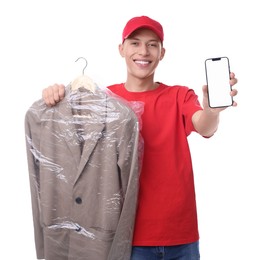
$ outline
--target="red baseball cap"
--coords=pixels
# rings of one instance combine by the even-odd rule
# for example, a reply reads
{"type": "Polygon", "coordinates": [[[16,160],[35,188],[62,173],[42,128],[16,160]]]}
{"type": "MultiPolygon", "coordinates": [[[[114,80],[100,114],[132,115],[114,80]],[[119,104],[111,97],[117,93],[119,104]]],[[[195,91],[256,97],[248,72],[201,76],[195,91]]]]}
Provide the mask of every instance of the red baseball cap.
{"type": "Polygon", "coordinates": [[[156,33],[159,38],[160,38],[161,42],[163,42],[164,36],[163,28],[161,24],[158,22],[146,16],[138,16],[140,17],[135,17],[129,20],[123,30],[122,37],[122,43],[126,39],[136,30],[140,28],[147,28],[151,30],[155,33],[156,33]]]}

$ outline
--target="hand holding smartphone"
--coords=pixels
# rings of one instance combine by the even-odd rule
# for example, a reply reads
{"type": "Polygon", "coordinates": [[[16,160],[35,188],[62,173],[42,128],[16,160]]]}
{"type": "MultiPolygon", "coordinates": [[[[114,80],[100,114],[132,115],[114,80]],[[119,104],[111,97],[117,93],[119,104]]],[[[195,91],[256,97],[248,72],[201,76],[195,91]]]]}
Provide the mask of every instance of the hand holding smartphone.
{"type": "Polygon", "coordinates": [[[233,98],[230,95],[231,88],[230,81],[230,68],[229,61],[228,57],[219,57],[215,58],[209,58],[205,60],[205,65],[206,77],[208,89],[208,103],[211,108],[224,107],[232,106],[233,102],[233,98]]]}

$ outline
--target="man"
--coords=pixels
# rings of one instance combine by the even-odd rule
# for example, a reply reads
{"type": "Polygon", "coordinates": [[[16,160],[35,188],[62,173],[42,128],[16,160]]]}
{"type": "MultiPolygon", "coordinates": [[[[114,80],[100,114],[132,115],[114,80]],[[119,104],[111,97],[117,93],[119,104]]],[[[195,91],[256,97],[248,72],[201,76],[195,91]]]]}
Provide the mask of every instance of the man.
{"type": "MultiPolygon", "coordinates": [[[[208,97],[207,86],[203,86],[203,101],[201,106],[194,91],[184,86],[169,86],[161,82],[154,82],[155,71],[165,54],[165,49],[163,45],[164,34],[162,24],[146,16],[141,16],[130,19],[125,26],[122,35],[122,42],[119,46],[120,55],[125,59],[127,70],[126,83],[112,85],[108,87],[114,93],[129,101],[138,101],[144,103],[144,112],[142,116],[142,135],[144,139],[144,152],[143,163],[140,178],[140,186],[136,221],[134,230],[133,247],[131,258],[133,260],[159,259],[196,260],[200,259],[199,248],[199,237],[193,173],[192,164],[187,137],[193,131],[205,137],[210,137],[216,132],[219,122],[219,113],[227,108],[210,108],[208,104],[208,97]]],[[[43,98],[48,106],[53,106],[63,98],[65,89],[64,85],[55,84],[43,90],[43,98]]],[[[230,73],[230,86],[238,83],[234,73],[230,73]]],[[[232,97],[237,94],[237,90],[233,89],[229,92],[232,97]]],[[[238,104],[234,100],[233,107],[238,104]]]]}

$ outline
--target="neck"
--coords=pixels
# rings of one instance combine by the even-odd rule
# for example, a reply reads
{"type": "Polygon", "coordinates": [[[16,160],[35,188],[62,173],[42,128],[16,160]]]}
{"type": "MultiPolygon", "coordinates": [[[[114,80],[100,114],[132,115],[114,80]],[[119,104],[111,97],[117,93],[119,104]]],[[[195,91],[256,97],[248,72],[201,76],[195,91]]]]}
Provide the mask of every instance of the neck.
{"type": "Polygon", "coordinates": [[[127,90],[131,92],[141,92],[153,90],[157,88],[158,87],[158,83],[156,83],[152,80],[147,80],[141,81],[143,80],[134,81],[136,80],[130,81],[132,80],[127,80],[124,85],[127,90]]]}

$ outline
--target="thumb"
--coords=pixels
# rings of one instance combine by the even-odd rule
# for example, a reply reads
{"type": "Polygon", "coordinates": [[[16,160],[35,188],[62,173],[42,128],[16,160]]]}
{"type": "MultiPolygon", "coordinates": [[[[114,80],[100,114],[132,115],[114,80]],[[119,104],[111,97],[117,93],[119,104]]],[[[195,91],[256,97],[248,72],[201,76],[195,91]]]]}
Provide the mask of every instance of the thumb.
{"type": "Polygon", "coordinates": [[[208,97],[208,86],[207,85],[203,85],[202,90],[203,91],[203,95],[204,97],[208,97]]]}

